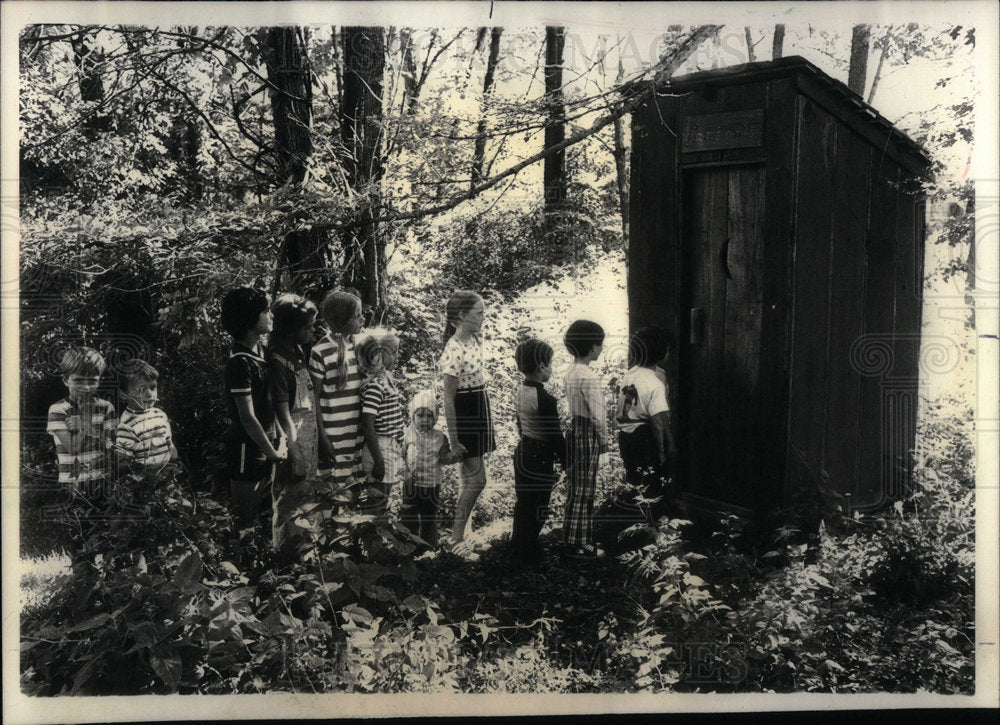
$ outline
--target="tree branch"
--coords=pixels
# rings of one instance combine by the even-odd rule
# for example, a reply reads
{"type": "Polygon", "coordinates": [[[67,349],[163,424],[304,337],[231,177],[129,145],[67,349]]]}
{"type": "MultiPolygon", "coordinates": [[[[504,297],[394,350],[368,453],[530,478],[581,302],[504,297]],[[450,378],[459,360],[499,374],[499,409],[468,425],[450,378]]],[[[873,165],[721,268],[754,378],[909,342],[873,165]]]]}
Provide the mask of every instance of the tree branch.
{"type": "Polygon", "coordinates": [[[550,155],[558,152],[587,138],[636,109],[663,84],[668,83],[670,77],[677,68],[686,61],[702,42],[717,32],[722,26],[699,26],[688,38],[681,42],[674,53],[661,59],[653,68],[653,75],[646,81],[629,83],[621,89],[625,99],[620,105],[597,120],[589,127],[573,133],[561,142],[543,150],[484,180],[446,202],[426,208],[403,212],[393,211],[375,220],[379,222],[398,221],[420,218],[444,212],[452,209],[500,183],[504,179],[517,173],[550,155]]]}

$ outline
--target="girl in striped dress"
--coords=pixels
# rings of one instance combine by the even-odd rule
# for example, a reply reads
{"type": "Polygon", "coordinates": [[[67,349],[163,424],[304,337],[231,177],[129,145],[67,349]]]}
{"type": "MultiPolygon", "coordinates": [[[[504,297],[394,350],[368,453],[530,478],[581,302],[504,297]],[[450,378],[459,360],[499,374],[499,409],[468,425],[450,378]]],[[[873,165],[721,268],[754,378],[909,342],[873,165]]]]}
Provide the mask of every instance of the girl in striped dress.
{"type": "Polygon", "coordinates": [[[323,300],[320,311],[331,332],[311,349],[308,366],[313,383],[317,415],[319,474],[322,479],[330,479],[337,489],[362,480],[360,454],[362,442],[361,429],[361,378],[352,337],[360,331],[362,322],[362,306],[359,298],[344,291],[330,291],[323,300]]]}

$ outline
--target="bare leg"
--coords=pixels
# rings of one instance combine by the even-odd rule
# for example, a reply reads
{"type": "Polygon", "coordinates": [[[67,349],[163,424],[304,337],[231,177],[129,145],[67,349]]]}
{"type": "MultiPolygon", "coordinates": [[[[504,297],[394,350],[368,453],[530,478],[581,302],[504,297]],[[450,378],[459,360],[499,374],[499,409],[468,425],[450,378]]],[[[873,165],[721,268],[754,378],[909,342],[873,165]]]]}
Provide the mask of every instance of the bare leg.
{"type": "Polygon", "coordinates": [[[473,508],[478,498],[486,486],[486,478],[485,467],[481,457],[464,459],[461,464],[459,492],[456,501],[452,539],[454,543],[464,541],[466,530],[470,521],[473,508]]]}

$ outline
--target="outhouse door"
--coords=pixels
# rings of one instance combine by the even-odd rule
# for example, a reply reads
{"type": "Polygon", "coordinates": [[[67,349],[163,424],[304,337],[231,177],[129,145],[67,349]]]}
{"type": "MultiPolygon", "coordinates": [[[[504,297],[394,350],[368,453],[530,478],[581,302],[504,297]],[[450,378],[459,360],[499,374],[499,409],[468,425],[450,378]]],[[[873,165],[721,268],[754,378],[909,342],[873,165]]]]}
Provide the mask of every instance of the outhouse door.
{"type": "Polygon", "coordinates": [[[762,294],[761,276],[764,193],[764,164],[750,164],[737,166],[692,168],[682,171],[682,269],[681,310],[688,312],[681,326],[678,404],[679,454],[683,487],[690,493],[753,508],[760,504],[762,482],[758,478],[761,436],[766,434],[760,398],[762,294]]]}

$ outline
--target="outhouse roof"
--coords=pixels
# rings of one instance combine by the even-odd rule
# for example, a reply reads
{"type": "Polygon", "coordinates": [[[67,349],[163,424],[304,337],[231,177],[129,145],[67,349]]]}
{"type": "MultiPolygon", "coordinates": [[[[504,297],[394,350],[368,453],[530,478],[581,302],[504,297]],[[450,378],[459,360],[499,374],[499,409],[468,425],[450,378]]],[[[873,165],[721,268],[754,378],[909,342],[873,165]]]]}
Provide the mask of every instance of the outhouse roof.
{"type": "Polygon", "coordinates": [[[913,173],[922,173],[930,163],[930,158],[923,149],[844,84],[828,75],[806,59],[798,56],[790,56],[775,60],[728,67],[698,72],[670,79],[658,92],[673,93],[744,84],[791,76],[795,76],[797,91],[809,97],[865,137],[873,144],[883,149],[913,173]]]}

